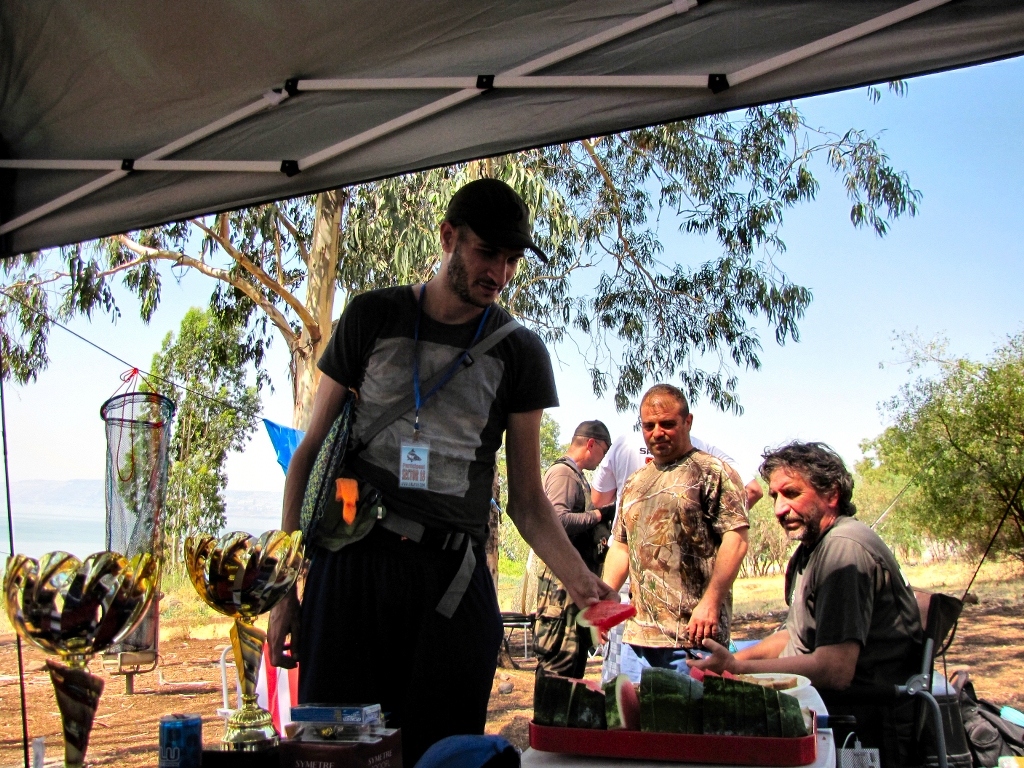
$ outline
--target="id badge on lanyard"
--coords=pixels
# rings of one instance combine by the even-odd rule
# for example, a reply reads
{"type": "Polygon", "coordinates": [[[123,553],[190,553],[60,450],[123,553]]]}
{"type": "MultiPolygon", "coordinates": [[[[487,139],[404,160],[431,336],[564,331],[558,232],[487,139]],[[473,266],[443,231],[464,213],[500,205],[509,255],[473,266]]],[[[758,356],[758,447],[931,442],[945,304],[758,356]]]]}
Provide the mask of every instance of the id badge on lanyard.
{"type": "MultiPolygon", "coordinates": [[[[413,374],[413,383],[416,409],[413,434],[411,438],[403,439],[400,443],[399,468],[399,488],[412,489],[428,490],[430,441],[422,435],[420,428],[419,413],[421,406],[435,394],[452,378],[468,357],[468,349],[453,362],[439,382],[427,392],[421,395],[419,365],[419,333],[423,302],[426,286],[425,282],[420,290],[414,335],[413,374]]],[[[490,312],[489,305],[482,315],[470,348],[475,345],[480,336],[490,312]]]]}
{"type": "Polygon", "coordinates": [[[428,490],[430,444],[428,440],[418,435],[420,430],[416,430],[412,438],[402,440],[400,444],[399,477],[399,488],[428,490]]]}

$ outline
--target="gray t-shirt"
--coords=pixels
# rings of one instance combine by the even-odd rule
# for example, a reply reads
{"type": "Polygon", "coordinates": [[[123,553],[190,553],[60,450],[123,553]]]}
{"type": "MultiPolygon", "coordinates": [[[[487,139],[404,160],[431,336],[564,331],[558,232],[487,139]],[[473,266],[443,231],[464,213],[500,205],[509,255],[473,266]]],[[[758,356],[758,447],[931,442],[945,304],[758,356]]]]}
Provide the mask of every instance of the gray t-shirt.
{"type": "MultiPolygon", "coordinates": [[[[410,410],[382,430],[348,466],[356,475],[381,490],[386,507],[430,528],[467,532],[479,543],[486,538],[495,461],[510,414],[544,409],[558,404],[550,358],[539,336],[525,328],[519,328],[469,365],[426,402],[420,410],[421,433],[431,443],[427,491],[398,487],[400,441],[413,435],[414,410],[410,410]]],[[[361,394],[355,405],[354,437],[359,441],[361,434],[386,409],[413,391],[413,357],[418,345],[421,383],[447,366],[472,343],[480,319],[457,325],[439,323],[423,313],[420,318],[419,344],[413,340],[419,302],[410,285],[365,293],[350,300],[318,365],[325,375],[361,394]]],[[[481,340],[513,318],[503,308],[493,304],[480,336],[481,340]]]]}
{"type": "Polygon", "coordinates": [[[905,682],[908,676],[919,670],[922,636],[921,621],[915,596],[892,553],[876,533],[859,521],[845,516],[839,518],[813,546],[800,545],[787,567],[786,592],[790,608],[786,623],[790,639],[782,656],[811,653],[816,647],[854,641],[861,646],[854,677],[854,684],[893,684],[905,682]]]}

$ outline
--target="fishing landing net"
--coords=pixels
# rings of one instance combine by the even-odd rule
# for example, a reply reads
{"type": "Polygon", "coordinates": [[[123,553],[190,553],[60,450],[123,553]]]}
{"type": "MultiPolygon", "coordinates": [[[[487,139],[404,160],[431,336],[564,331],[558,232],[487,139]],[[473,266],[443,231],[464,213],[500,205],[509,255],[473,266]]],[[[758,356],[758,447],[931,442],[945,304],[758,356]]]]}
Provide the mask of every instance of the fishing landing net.
{"type": "MultiPolygon", "coordinates": [[[[129,559],[141,553],[152,553],[161,563],[163,558],[163,512],[168,470],[168,452],[171,426],[175,405],[170,399],[155,393],[135,391],[110,397],[100,409],[105,425],[107,448],[105,482],[106,522],[106,549],[120,553],[129,559]]],[[[159,600],[155,598],[142,622],[123,642],[110,648],[107,653],[149,650],[155,651],[158,637],[159,600]]]]}

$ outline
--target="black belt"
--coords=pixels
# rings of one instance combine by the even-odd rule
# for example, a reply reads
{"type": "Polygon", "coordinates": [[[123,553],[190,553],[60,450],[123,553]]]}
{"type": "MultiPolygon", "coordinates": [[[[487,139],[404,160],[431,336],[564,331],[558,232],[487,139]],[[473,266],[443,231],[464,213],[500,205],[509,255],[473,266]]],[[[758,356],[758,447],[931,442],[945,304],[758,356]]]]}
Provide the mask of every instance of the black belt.
{"type": "Polygon", "coordinates": [[[436,607],[436,611],[447,618],[452,618],[468,587],[475,569],[476,559],[471,539],[466,533],[431,529],[417,522],[410,520],[382,507],[378,523],[384,529],[422,545],[443,550],[456,551],[464,547],[464,553],[459,569],[436,607]]]}

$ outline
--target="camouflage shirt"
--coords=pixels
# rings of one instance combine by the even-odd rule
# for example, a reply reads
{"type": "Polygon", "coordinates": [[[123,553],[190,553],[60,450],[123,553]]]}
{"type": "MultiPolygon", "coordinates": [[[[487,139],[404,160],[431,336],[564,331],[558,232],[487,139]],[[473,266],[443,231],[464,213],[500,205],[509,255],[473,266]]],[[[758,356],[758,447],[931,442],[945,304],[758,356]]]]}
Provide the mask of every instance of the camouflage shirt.
{"type": "MultiPolygon", "coordinates": [[[[626,626],[622,641],[645,647],[683,647],[689,644],[686,629],[691,613],[710,583],[717,552],[725,532],[748,527],[743,490],[730,479],[721,460],[695,449],[675,463],[661,467],[654,463],[647,464],[628,479],[623,491],[620,514],[613,533],[615,539],[628,545],[632,601],[638,611],[626,626]]],[[[721,609],[717,640],[728,643],[731,615],[731,590],[721,609]]]]}

